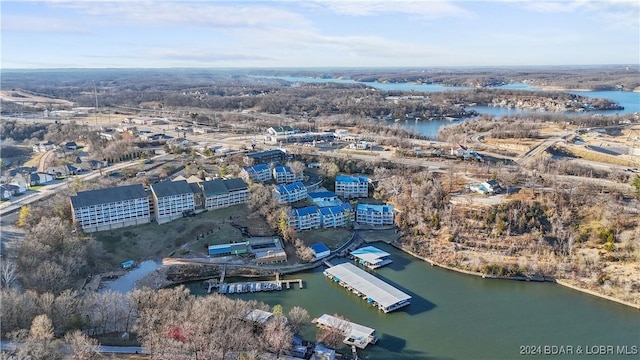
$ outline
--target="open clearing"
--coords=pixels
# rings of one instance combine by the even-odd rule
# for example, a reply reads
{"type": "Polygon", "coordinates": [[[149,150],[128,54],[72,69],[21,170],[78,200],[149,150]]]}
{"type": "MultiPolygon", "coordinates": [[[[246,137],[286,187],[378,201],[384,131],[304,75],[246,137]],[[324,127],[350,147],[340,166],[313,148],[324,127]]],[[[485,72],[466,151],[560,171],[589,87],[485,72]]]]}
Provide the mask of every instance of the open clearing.
{"type": "MultiPolygon", "coordinates": [[[[190,250],[197,255],[203,255],[207,253],[205,245],[226,243],[241,240],[243,236],[240,230],[232,225],[242,221],[246,221],[249,211],[245,205],[237,205],[230,207],[206,212],[190,217],[180,219],[160,225],[155,222],[139,226],[118,229],[94,233],[94,237],[103,244],[105,251],[104,261],[111,267],[117,267],[122,262],[128,260],[142,261],[147,259],[167,257],[175,252],[179,255],[186,255],[190,250]]],[[[260,221],[254,221],[261,226],[260,221]]]]}

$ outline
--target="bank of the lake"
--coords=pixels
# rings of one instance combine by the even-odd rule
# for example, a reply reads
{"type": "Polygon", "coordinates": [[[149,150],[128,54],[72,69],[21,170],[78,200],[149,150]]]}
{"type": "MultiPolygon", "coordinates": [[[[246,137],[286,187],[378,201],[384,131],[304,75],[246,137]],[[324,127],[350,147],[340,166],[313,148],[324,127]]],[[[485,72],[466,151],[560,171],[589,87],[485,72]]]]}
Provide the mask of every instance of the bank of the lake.
{"type": "MultiPolygon", "coordinates": [[[[413,296],[412,304],[403,310],[387,314],[381,313],[356,296],[330,281],[322,273],[322,268],[294,275],[304,280],[305,288],[279,292],[232,295],[239,298],[261,300],[271,305],[280,304],[287,310],[294,306],[304,306],[314,318],[324,313],[344,315],[353,321],[376,329],[381,338],[379,343],[364,352],[371,359],[511,359],[520,357],[520,347],[529,345],[552,346],[587,346],[606,345],[631,347],[640,345],[640,312],[635,309],[592,296],[588,296],[567,288],[550,283],[492,280],[458,273],[430,265],[386,244],[376,244],[391,254],[394,261],[391,265],[377,270],[377,276],[413,296]]],[[[314,337],[315,327],[309,326],[303,331],[306,337],[314,337]]],[[[199,284],[190,286],[195,293],[204,293],[199,284]]],[[[579,359],[584,356],[573,355],[562,357],[579,359]]],[[[630,354],[616,359],[636,358],[630,354]]]]}

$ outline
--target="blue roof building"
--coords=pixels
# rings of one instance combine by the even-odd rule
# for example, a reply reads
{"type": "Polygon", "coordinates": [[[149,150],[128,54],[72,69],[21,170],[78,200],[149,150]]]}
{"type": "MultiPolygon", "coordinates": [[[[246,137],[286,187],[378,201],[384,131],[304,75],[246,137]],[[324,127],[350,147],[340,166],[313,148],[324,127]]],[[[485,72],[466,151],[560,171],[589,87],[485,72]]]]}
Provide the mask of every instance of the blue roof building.
{"type": "Polygon", "coordinates": [[[307,196],[307,190],[305,186],[300,182],[296,182],[291,184],[285,185],[278,185],[273,188],[274,196],[277,202],[282,203],[291,203],[299,201],[305,199],[307,196]]]}
{"type": "Polygon", "coordinates": [[[335,191],[337,195],[343,198],[348,199],[355,198],[368,197],[368,177],[360,175],[351,176],[347,175],[337,175],[335,182],[335,191]]]}
{"type": "Polygon", "coordinates": [[[250,166],[243,168],[243,174],[248,178],[258,182],[266,182],[271,180],[271,172],[269,167],[265,164],[257,164],[259,165],[250,166]]]}
{"type": "Polygon", "coordinates": [[[326,257],[330,255],[330,250],[327,246],[322,243],[315,243],[310,246],[311,250],[313,251],[315,260],[317,260],[326,257]]]}
{"type": "Polygon", "coordinates": [[[310,207],[299,208],[291,210],[291,214],[289,218],[289,224],[297,231],[311,229],[316,229],[320,228],[320,212],[318,208],[314,206],[308,206],[310,207]]]}
{"type": "Polygon", "coordinates": [[[358,204],[356,208],[356,220],[359,224],[370,225],[394,225],[394,210],[393,205],[387,204],[383,205],[363,204],[358,204]]]}

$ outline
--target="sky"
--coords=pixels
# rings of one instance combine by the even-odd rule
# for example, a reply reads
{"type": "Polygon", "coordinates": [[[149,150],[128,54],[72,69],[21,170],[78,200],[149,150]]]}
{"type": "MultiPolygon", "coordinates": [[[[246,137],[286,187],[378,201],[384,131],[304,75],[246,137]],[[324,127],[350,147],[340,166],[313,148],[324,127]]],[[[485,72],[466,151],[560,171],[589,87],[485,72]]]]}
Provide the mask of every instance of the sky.
{"type": "Polygon", "coordinates": [[[537,1],[515,0],[490,1],[384,0],[189,1],[146,0],[114,1],[4,1],[0,2],[1,38],[0,68],[145,68],[192,67],[248,68],[265,67],[369,67],[520,66],[626,64],[640,64],[640,0],[615,0],[537,1]]]}

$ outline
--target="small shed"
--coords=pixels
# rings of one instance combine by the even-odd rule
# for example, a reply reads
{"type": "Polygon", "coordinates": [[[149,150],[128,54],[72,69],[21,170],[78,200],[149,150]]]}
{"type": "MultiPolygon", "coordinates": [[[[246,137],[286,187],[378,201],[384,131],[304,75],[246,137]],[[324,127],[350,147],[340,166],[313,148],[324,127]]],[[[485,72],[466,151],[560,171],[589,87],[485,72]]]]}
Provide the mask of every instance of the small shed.
{"type": "Polygon", "coordinates": [[[310,247],[314,254],[314,258],[317,260],[321,259],[330,255],[330,250],[327,246],[322,243],[317,243],[310,246],[310,247]]]}

